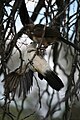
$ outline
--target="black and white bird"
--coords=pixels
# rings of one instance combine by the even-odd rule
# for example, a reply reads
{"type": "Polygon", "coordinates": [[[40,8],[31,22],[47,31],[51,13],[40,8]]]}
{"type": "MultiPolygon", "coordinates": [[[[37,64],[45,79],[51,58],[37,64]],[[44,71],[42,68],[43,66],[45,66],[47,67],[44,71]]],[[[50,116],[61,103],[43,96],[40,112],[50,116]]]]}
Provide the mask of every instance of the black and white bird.
{"type": "Polygon", "coordinates": [[[27,46],[26,51],[24,53],[22,65],[13,71],[8,74],[3,81],[5,82],[4,86],[5,90],[5,94],[14,92],[15,94],[16,88],[17,88],[19,83],[20,88],[19,86],[20,91],[19,89],[19,96],[20,96],[23,89],[23,94],[26,95],[26,94],[30,89],[31,85],[32,87],[33,81],[33,72],[38,72],[38,75],[40,79],[43,79],[44,78],[52,88],[58,91],[62,88],[64,87],[63,83],[60,78],[56,75],[56,73],[52,71],[49,65],[46,60],[45,60],[41,54],[39,54],[35,43],[31,43],[31,44],[27,46]]]}

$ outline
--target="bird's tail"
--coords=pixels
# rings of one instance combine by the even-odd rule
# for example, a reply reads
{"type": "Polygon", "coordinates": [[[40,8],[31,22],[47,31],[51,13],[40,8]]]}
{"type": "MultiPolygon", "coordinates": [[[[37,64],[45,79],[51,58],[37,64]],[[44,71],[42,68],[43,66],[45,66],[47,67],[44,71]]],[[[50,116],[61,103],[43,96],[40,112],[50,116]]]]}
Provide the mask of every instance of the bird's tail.
{"type": "Polygon", "coordinates": [[[28,72],[21,74],[21,75],[16,72],[12,72],[8,74],[2,82],[4,82],[4,94],[7,98],[8,100],[10,96],[10,92],[11,93],[13,98],[14,98],[17,88],[18,90],[18,97],[20,97],[23,93],[23,97],[25,97],[28,92],[29,92],[31,87],[33,84],[33,73],[30,69],[28,72]]]}
{"type": "Polygon", "coordinates": [[[52,71],[47,71],[45,75],[45,79],[52,88],[58,91],[62,88],[64,87],[63,83],[60,78],[56,75],[57,74],[52,71]]]}

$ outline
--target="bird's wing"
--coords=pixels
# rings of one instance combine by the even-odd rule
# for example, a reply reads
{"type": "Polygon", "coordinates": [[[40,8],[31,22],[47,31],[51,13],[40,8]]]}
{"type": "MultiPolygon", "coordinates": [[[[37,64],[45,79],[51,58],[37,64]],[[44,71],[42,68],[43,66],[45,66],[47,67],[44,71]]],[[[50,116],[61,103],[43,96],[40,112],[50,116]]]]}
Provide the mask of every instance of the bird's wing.
{"type": "Polygon", "coordinates": [[[16,71],[12,72],[7,75],[6,76],[4,80],[1,82],[4,82],[4,94],[9,100],[9,98],[10,92],[14,98],[15,94],[15,93],[19,92],[18,93],[18,97],[20,97],[23,93],[23,97],[25,97],[28,92],[29,92],[31,87],[33,84],[33,72],[29,69],[28,71],[21,74],[16,71]],[[17,92],[15,91],[18,90],[17,92]]]}
{"type": "Polygon", "coordinates": [[[22,96],[20,95],[26,96],[26,95],[30,90],[31,87],[33,83],[33,71],[28,68],[26,68],[26,64],[25,60],[26,56],[24,56],[24,55],[26,51],[26,47],[24,44],[23,47],[20,48],[22,54],[20,59],[20,52],[19,54],[18,50],[14,49],[10,59],[9,60],[7,64],[8,69],[9,67],[9,72],[5,77],[3,81],[4,83],[4,95],[8,98],[10,97],[8,96],[13,96],[14,98],[15,94],[15,93],[19,95],[17,96],[22,96]],[[21,62],[22,60],[22,64],[21,66],[21,62]],[[16,91],[17,89],[17,93],[16,91]]]}

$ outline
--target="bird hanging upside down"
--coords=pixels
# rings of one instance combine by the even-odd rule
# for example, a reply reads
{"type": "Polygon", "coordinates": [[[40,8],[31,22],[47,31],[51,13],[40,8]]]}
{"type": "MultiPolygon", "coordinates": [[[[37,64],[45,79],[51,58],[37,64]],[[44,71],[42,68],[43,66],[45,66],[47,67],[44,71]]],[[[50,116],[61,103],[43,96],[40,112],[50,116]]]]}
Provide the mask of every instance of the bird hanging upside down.
{"type": "Polygon", "coordinates": [[[56,73],[52,71],[49,65],[45,59],[39,54],[37,54],[37,51],[35,43],[30,43],[32,44],[28,45],[26,51],[24,53],[23,62],[22,66],[13,71],[7,75],[3,81],[5,82],[4,84],[5,92],[4,92],[8,97],[8,93],[14,93],[15,95],[16,87],[17,89],[19,83],[20,83],[19,87],[20,85],[19,96],[20,96],[23,89],[23,94],[26,95],[26,94],[30,89],[31,85],[32,87],[33,81],[33,72],[38,72],[39,78],[42,79],[44,78],[52,88],[58,91],[62,88],[64,87],[64,86],[61,80],[56,74],[56,73]]]}

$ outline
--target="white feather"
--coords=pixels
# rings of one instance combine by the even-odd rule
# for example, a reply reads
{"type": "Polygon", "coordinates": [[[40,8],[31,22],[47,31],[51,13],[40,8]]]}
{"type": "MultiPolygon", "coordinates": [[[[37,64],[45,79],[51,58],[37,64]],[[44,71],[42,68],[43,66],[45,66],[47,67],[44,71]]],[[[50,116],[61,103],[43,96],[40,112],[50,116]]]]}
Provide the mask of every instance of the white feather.
{"type": "Polygon", "coordinates": [[[37,71],[40,72],[42,75],[44,75],[44,73],[46,73],[46,71],[48,71],[48,70],[50,71],[51,70],[50,67],[47,62],[42,56],[36,54],[36,51],[37,49],[34,46],[33,44],[31,44],[28,46],[24,56],[25,56],[25,61],[26,61],[26,64],[29,63],[32,60],[32,65],[30,63],[29,66],[33,71],[37,71]],[[33,59],[33,60],[32,59],[33,59]]]}

